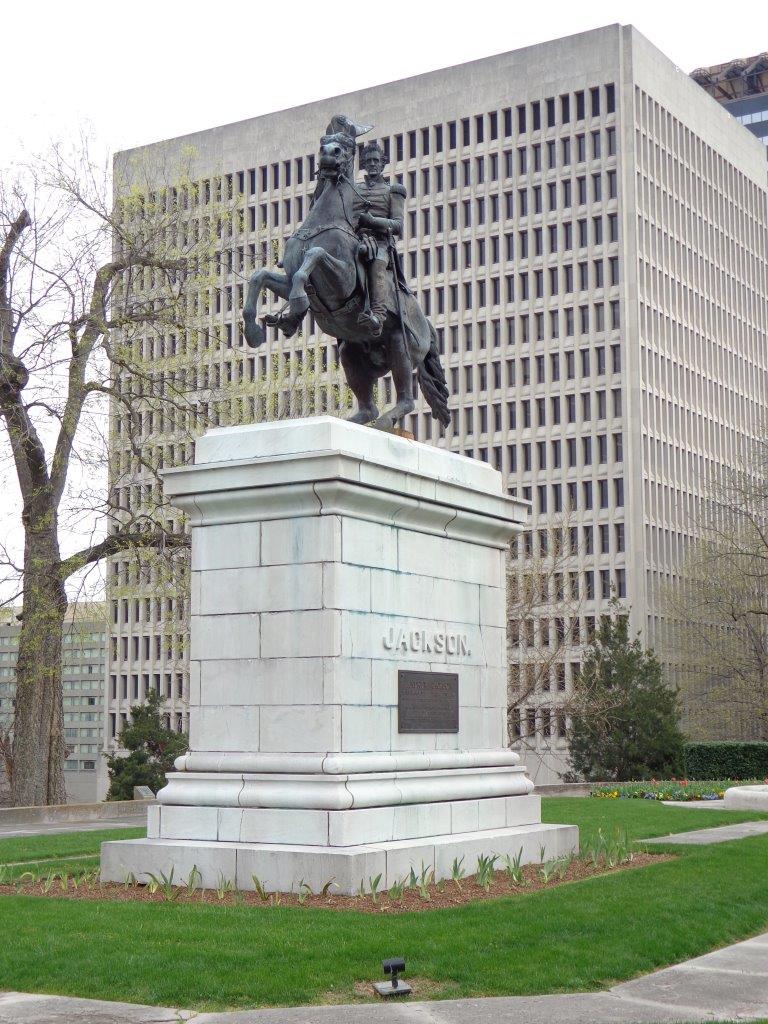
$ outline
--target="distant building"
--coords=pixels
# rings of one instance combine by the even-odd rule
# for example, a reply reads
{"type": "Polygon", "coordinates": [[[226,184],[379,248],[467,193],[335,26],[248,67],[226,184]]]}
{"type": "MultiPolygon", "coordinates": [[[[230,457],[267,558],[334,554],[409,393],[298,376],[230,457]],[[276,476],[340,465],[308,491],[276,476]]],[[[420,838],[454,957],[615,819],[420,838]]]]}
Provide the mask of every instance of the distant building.
{"type": "MultiPolygon", "coordinates": [[[[704,511],[706,480],[740,461],[768,415],[768,195],[764,154],[757,141],[632,26],[614,25],[117,154],[116,166],[126,178],[132,164],[156,168],[161,189],[164,169],[188,153],[201,200],[179,215],[195,229],[215,196],[244,214],[222,243],[221,272],[206,319],[205,345],[171,332],[146,332],[142,349],[156,371],[208,382],[198,399],[222,426],[236,422],[238,401],[222,382],[256,388],[274,354],[315,352],[325,387],[336,348],[308,316],[303,336],[286,341],[272,327],[259,351],[245,348],[240,333],[244,285],[254,268],[268,264],[303,220],[314,189],[318,138],[335,112],[369,123],[389,156],[388,175],[407,190],[403,259],[410,283],[437,331],[450,390],[451,427],[440,437],[421,398],[407,425],[418,439],[490,463],[502,472],[508,491],[532,503],[530,530],[518,544],[515,567],[524,582],[536,560],[552,561],[556,546],[564,557],[531,615],[510,607],[509,651],[520,677],[512,680],[511,742],[527,746],[526,759],[538,782],[555,781],[566,760],[567,720],[562,709],[580,669],[583,647],[615,597],[631,609],[631,627],[656,649],[673,678],[677,670],[676,629],[665,608],[665,590],[677,578],[704,511]],[[530,686],[541,651],[552,652],[547,672],[530,686]]],[[[186,729],[190,680],[186,642],[188,603],[133,573],[128,557],[117,555],[108,569],[109,631],[106,749],[114,749],[132,704],[154,689],[164,695],[170,725],[186,729]]],[[[113,480],[117,507],[133,508],[153,486],[119,428],[122,409],[113,405],[113,480]]],[[[193,448],[171,423],[145,416],[143,446],[167,467],[190,462],[193,448]]],[[[718,722],[696,724],[696,729],[717,734],[718,722]]]]}
{"type": "Polygon", "coordinates": [[[768,147],[768,51],[754,57],[729,61],[722,64],[694,70],[690,76],[768,147]]]}
{"type": "MultiPolygon", "coordinates": [[[[103,604],[76,606],[68,613],[64,631],[62,661],[64,720],[64,731],[68,754],[64,765],[67,800],[70,804],[97,801],[97,775],[103,747],[105,674],[107,626],[103,604]]],[[[7,735],[13,721],[16,686],[16,666],[20,625],[16,618],[18,608],[0,608],[0,729],[7,735]]],[[[1,763],[0,771],[5,789],[5,772],[1,763]]]]}

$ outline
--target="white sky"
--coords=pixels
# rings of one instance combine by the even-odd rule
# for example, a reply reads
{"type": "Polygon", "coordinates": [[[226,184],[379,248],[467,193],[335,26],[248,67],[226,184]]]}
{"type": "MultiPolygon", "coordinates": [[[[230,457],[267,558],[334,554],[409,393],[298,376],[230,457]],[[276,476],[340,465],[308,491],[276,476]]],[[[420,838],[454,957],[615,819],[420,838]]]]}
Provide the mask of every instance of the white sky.
{"type": "MultiPolygon", "coordinates": [[[[684,71],[768,50],[768,1],[746,0],[730,5],[710,0],[617,0],[471,1],[439,0],[296,0],[270,4],[262,0],[228,0],[205,4],[187,0],[9,0],[3,6],[0,64],[3,100],[0,106],[0,175],[17,160],[87,131],[105,152],[128,148],[432,70],[616,22],[632,23],[684,71]]],[[[20,540],[14,482],[4,473],[0,483],[0,533],[4,539],[20,540]]]]}
{"type": "Polygon", "coordinates": [[[615,22],[632,23],[684,70],[768,50],[768,2],[747,0],[732,4],[707,0],[616,0],[517,2],[434,0],[299,0],[199,3],[194,0],[11,0],[3,5],[3,43],[0,62],[4,99],[0,113],[0,168],[26,148],[41,149],[51,137],[63,139],[86,123],[107,148],[115,151],[482,57],[615,22]]]}

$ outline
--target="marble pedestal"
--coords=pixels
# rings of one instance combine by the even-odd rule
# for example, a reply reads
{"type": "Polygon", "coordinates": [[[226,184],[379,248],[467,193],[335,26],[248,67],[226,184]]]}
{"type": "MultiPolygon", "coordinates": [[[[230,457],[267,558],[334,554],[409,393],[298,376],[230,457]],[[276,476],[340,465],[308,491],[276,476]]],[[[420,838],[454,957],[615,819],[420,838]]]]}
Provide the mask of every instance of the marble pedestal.
{"type": "Polygon", "coordinates": [[[725,809],[730,810],[768,811],[768,785],[758,784],[757,785],[739,786],[728,788],[724,794],[724,801],[725,809]]]}
{"type": "Polygon", "coordinates": [[[539,799],[506,738],[506,544],[523,527],[528,506],[503,494],[500,474],[482,462],[329,417],[211,430],[197,442],[195,466],[166,472],[165,491],[189,516],[192,530],[190,752],[179,759],[149,816],[147,839],[102,845],[102,878],[113,881],[173,869],[180,882],[196,866],[206,886],[231,878],[239,888],[253,888],[255,875],[267,889],[287,890],[304,880],[316,890],[332,877],[343,892],[357,891],[361,880],[381,874],[385,885],[425,865],[444,878],[457,857],[471,873],[480,854],[523,852],[523,861],[553,857],[577,847],[577,828],[541,824],[539,799]],[[457,678],[458,710],[447,731],[438,731],[433,712],[409,726],[398,690],[404,669],[418,673],[417,686],[432,686],[433,672],[457,678]]]}

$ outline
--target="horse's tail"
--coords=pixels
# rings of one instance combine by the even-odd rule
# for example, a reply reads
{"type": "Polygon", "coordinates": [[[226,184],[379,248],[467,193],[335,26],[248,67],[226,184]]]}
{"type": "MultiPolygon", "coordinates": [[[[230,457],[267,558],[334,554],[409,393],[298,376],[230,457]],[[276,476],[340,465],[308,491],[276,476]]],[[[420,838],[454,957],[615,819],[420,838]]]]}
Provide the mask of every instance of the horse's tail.
{"type": "Polygon", "coordinates": [[[446,428],[451,423],[451,416],[447,402],[449,393],[445,376],[440,359],[436,332],[432,323],[428,320],[431,338],[430,348],[422,363],[418,364],[417,371],[418,383],[425,398],[432,412],[432,417],[437,419],[446,428]]]}

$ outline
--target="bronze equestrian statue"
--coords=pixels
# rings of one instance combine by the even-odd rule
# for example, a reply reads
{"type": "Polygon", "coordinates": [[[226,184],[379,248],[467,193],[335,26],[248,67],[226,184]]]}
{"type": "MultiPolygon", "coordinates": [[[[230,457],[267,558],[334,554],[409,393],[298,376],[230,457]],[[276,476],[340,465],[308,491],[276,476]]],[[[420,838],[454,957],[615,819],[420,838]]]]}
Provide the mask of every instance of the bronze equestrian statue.
{"type": "Polygon", "coordinates": [[[350,420],[390,430],[414,409],[413,370],[434,417],[445,427],[450,423],[447,386],[439,355],[436,333],[404,281],[394,239],[402,235],[405,191],[400,184],[391,185],[383,179],[384,154],[376,143],[364,148],[365,181],[357,184],[353,181],[357,137],[371,129],[338,115],[333,118],[320,144],[316,190],[305,222],[286,242],[282,263],[284,274],[261,268],[251,276],[243,309],[244,335],[253,348],[265,341],[264,329],[256,321],[258,297],[266,287],[287,302],[278,315],[265,318],[265,324],[277,326],[287,338],[295,334],[309,309],[322,330],[339,341],[339,358],[349,385],[359,405],[350,420]],[[380,415],[373,398],[375,381],[392,371],[397,402],[380,415]]]}

